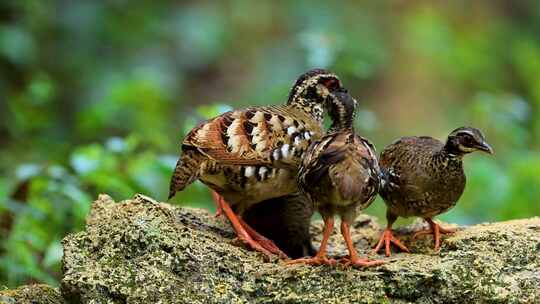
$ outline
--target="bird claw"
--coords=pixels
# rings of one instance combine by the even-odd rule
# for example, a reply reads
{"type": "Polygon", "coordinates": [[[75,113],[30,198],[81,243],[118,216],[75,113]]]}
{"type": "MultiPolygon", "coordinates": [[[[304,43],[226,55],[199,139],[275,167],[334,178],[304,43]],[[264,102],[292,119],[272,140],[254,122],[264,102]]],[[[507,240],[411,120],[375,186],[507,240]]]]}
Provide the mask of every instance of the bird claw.
{"type": "Polygon", "coordinates": [[[234,241],[239,242],[246,245],[251,249],[259,252],[263,254],[265,261],[271,261],[273,256],[273,254],[258,243],[251,239],[241,238],[243,237],[238,237],[234,239],[234,241]]]}
{"type": "Polygon", "coordinates": [[[326,257],[316,257],[318,256],[311,258],[303,258],[292,260],[286,262],[286,265],[300,264],[315,265],[315,266],[324,265],[335,266],[337,263],[337,261],[333,259],[329,259],[326,257]]]}
{"type": "Polygon", "coordinates": [[[282,259],[289,259],[289,257],[281,250],[276,246],[274,242],[268,239],[263,240],[254,238],[255,241],[271,253],[277,256],[282,259]]]}
{"type": "Polygon", "coordinates": [[[371,261],[366,258],[364,259],[357,258],[353,259],[346,257],[347,258],[343,258],[339,261],[346,267],[350,266],[357,267],[368,267],[381,265],[385,263],[384,261],[380,260],[373,260],[371,261]]]}
{"type": "Polygon", "coordinates": [[[412,239],[416,240],[418,238],[421,236],[429,234],[433,234],[434,233],[431,229],[427,228],[429,229],[423,229],[418,231],[413,234],[412,239]]]}
{"type": "Polygon", "coordinates": [[[434,250],[435,252],[439,252],[440,248],[440,235],[443,234],[451,234],[457,231],[457,229],[453,228],[444,228],[430,219],[425,219],[429,222],[430,228],[421,230],[414,233],[412,239],[416,239],[420,236],[428,234],[433,234],[434,241],[435,243],[434,250]]]}
{"type": "Polygon", "coordinates": [[[390,244],[393,244],[403,251],[409,253],[409,251],[407,247],[398,239],[394,236],[391,230],[392,229],[385,229],[385,230],[381,236],[379,241],[377,245],[375,247],[373,251],[374,254],[378,253],[378,252],[382,247],[383,243],[385,246],[385,254],[388,258],[391,254],[390,247],[390,244]]]}

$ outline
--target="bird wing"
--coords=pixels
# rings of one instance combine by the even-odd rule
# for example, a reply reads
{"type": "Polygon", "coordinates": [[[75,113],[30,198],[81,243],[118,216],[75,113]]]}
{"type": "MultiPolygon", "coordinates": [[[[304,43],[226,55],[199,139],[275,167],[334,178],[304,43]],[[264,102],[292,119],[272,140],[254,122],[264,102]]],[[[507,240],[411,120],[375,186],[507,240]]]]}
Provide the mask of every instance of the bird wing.
{"type": "MultiPolygon", "coordinates": [[[[379,169],[373,145],[369,141],[350,132],[344,133],[335,133],[324,136],[321,140],[312,144],[304,158],[299,174],[299,180],[303,187],[309,187],[316,184],[324,177],[328,176],[334,188],[338,189],[341,194],[342,198],[348,200],[360,197],[365,189],[370,193],[378,191],[379,177],[379,169]]],[[[372,194],[366,193],[368,197],[372,194]]]]}
{"type": "Polygon", "coordinates": [[[327,174],[330,166],[343,160],[346,155],[346,148],[342,145],[340,140],[338,140],[338,134],[330,134],[325,136],[320,140],[315,142],[309,147],[308,151],[303,160],[299,173],[299,181],[306,186],[312,185],[316,183],[327,174]]]}
{"type": "Polygon", "coordinates": [[[207,157],[222,164],[241,165],[267,165],[284,166],[289,165],[298,166],[302,155],[313,139],[319,138],[322,131],[322,126],[304,112],[288,106],[269,106],[267,107],[253,107],[240,110],[230,111],[204,122],[190,132],[183,141],[183,148],[195,148],[207,157]]]}
{"type": "Polygon", "coordinates": [[[368,140],[352,133],[342,138],[343,145],[347,147],[342,161],[330,167],[329,174],[333,185],[338,188],[341,195],[344,200],[367,200],[373,197],[378,190],[379,186],[379,180],[380,172],[374,147],[368,140]]]}
{"type": "Polygon", "coordinates": [[[404,137],[399,139],[385,148],[381,154],[379,162],[381,168],[384,173],[384,186],[381,192],[385,193],[398,195],[400,197],[407,197],[407,201],[422,201],[426,199],[426,192],[422,190],[421,186],[423,182],[429,182],[429,179],[421,173],[424,171],[424,165],[429,162],[426,159],[431,157],[430,151],[440,148],[441,142],[431,137],[423,136],[421,137],[404,137]]]}

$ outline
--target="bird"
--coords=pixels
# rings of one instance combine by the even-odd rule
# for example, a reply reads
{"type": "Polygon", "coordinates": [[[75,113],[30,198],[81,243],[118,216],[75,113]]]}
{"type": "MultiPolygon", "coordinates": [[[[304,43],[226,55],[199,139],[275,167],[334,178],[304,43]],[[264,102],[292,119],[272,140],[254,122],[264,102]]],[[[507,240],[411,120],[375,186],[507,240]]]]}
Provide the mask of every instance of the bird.
{"type": "Polygon", "coordinates": [[[358,212],[368,207],[376,197],[380,183],[380,171],[374,147],[369,140],[358,135],[354,131],[353,124],[357,102],[349,93],[343,91],[335,94],[328,107],[329,114],[333,122],[327,134],[311,145],[304,158],[298,174],[298,184],[301,192],[305,194],[312,202],[315,208],[321,215],[324,222],[323,237],[318,252],[314,257],[297,259],[288,262],[288,264],[303,263],[313,265],[332,265],[336,263],[333,259],[328,259],[326,250],[329,238],[334,226],[334,216],[339,215],[341,219],[341,232],[350,254],[344,261],[346,265],[351,265],[360,267],[378,265],[382,263],[381,261],[370,261],[366,258],[360,258],[353,244],[350,234],[350,225],[356,217],[358,212]]]}
{"type": "Polygon", "coordinates": [[[312,242],[312,237],[310,234],[310,226],[311,218],[314,212],[312,203],[300,192],[295,193],[263,201],[253,206],[246,210],[242,217],[246,223],[262,235],[273,241],[286,255],[292,259],[314,255],[316,252],[312,242]]]}
{"type": "Polygon", "coordinates": [[[493,149],[486,141],[484,134],[478,128],[468,127],[461,127],[454,130],[449,134],[445,143],[428,136],[402,137],[388,146],[382,151],[379,162],[382,174],[380,194],[387,206],[387,226],[374,249],[377,253],[384,244],[386,256],[390,256],[390,243],[394,244],[402,250],[408,252],[407,248],[392,234],[392,225],[398,217],[409,217],[414,216],[423,218],[429,225],[430,229],[419,231],[413,237],[417,237],[424,234],[433,234],[435,245],[434,249],[437,253],[440,248],[440,234],[447,234],[455,231],[442,227],[433,221],[433,217],[443,213],[454,207],[464,191],[466,183],[466,178],[463,167],[463,156],[476,151],[482,151],[493,155],[493,149]]]}
{"type": "Polygon", "coordinates": [[[253,205],[266,200],[290,194],[297,191],[296,175],[303,156],[310,143],[323,135],[323,127],[324,107],[335,91],[342,89],[341,81],[335,74],[323,69],[312,69],[299,76],[290,90],[287,102],[281,105],[256,106],[230,111],[201,123],[187,134],[182,142],[181,153],[171,178],[169,195],[169,199],[197,179],[212,189],[213,198],[217,205],[218,213],[222,211],[230,221],[240,241],[269,258],[274,254],[286,259],[285,254],[271,241],[259,234],[242,220],[242,214],[253,205]]]}

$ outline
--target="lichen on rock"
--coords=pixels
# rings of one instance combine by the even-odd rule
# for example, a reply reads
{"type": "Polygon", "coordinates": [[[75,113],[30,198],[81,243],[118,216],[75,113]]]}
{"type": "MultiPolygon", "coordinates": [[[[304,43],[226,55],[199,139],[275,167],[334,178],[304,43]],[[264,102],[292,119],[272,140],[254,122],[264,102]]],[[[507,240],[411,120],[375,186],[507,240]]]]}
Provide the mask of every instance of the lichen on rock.
{"type": "Polygon", "coordinates": [[[59,290],[50,286],[42,284],[36,284],[32,285],[25,285],[13,290],[0,291],[0,303],[5,304],[61,304],[65,303],[65,302],[59,290]]]}
{"type": "MultiPolygon", "coordinates": [[[[183,208],[157,202],[139,194],[134,199],[116,203],[108,196],[102,195],[93,205],[85,231],[67,236],[64,241],[64,277],[60,288],[65,296],[82,302],[143,303],[159,302],[164,303],[308,303],[369,302],[471,303],[475,302],[532,303],[540,301],[540,232],[540,219],[536,218],[468,227],[444,239],[442,250],[438,255],[431,251],[432,241],[430,237],[414,241],[404,237],[415,253],[411,254],[399,253],[385,259],[385,265],[364,269],[346,269],[342,267],[314,267],[302,265],[287,266],[280,261],[265,262],[260,254],[245,249],[233,241],[234,235],[227,222],[199,209],[183,208]]],[[[367,254],[381,231],[375,220],[366,216],[362,216],[355,222],[353,240],[361,253],[367,254]]],[[[342,255],[346,253],[338,236],[333,236],[331,254],[342,255]]],[[[313,226],[313,233],[320,231],[320,223],[313,226]]]]}
{"type": "MultiPolygon", "coordinates": [[[[63,299],[54,288],[26,286],[16,290],[0,292],[0,299],[7,303],[31,295],[48,299],[37,303],[120,303],[408,303],[540,303],[540,218],[534,218],[460,228],[454,235],[444,237],[441,253],[432,252],[433,240],[429,237],[413,240],[408,236],[412,230],[420,228],[413,225],[399,230],[398,234],[414,253],[396,253],[391,257],[374,256],[369,253],[381,230],[375,219],[368,216],[360,216],[353,225],[353,240],[360,254],[385,260],[385,265],[361,269],[323,266],[285,265],[281,260],[265,261],[262,255],[244,248],[234,241],[234,233],[225,219],[216,217],[204,210],[171,206],[138,194],[132,199],[116,203],[108,195],[101,195],[93,204],[84,231],[67,236],[64,240],[63,276],[60,289],[63,299]]],[[[331,239],[330,254],[338,256],[347,254],[340,236],[336,232],[331,239]]],[[[316,240],[320,240],[321,223],[315,223],[311,230],[316,240]]]]}

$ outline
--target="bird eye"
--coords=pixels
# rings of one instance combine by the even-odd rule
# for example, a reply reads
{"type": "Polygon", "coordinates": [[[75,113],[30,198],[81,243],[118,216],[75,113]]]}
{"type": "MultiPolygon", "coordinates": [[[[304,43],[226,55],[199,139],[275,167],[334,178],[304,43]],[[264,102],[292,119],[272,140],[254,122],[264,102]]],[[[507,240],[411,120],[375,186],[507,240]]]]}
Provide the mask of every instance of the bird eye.
{"type": "Polygon", "coordinates": [[[331,79],[324,80],[323,85],[327,88],[332,91],[337,90],[339,87],[339,82],[338,80],[334,78],[329,78],[331,79]]]}
{"type": "Polygon", "coordinates": [[[469,144],[473,144],[475,143],[475,139],[469,134],[464,134],[464,139],[465,143],[469,144]]]}

